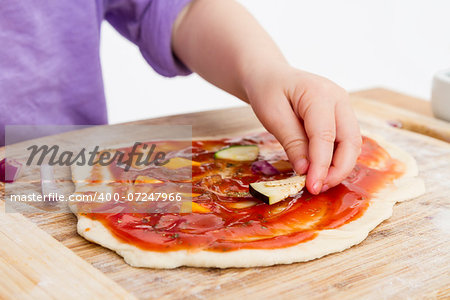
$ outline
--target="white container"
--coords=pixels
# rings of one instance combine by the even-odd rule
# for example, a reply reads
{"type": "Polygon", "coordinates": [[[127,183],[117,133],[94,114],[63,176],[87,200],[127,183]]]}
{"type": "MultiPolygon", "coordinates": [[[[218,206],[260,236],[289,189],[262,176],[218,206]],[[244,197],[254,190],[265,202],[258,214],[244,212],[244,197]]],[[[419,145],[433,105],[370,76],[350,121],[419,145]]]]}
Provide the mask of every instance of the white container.
{"type": "Polygon", "coordinates": [[[436,73],[433,79],[432,89],[431,102],[433,113],[437,118],[448,121],[450,122],[450,69],[446,69],[436,73]]]}

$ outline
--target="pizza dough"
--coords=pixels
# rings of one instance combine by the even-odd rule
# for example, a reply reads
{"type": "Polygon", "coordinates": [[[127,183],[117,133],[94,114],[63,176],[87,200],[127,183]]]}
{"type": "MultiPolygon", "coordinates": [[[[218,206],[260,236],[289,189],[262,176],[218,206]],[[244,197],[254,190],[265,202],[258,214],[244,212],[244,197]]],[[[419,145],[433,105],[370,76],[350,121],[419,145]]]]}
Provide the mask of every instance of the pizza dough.
{"type": "MultiPolygon", "coordinates": [[[[394,183],[380,190],[371,198],[369,206],[363,215],[355,220],[335,229],[321,230],[314,239],[290,247],[274,249],[242,249],[225,252],[180,250],[163,252],[143,250],[131,244],[125,243],[114,236],[101,222],[91,219],[80,214],[76,214],[78,218],[77,230],[79,234],[88,240],[113,250],[123,257],[128,264],[137,267],[162,268],[174,268],[182,266],[227,268],[232,267],[245,267],[268,266],[278,264],[288,264],[316,259],[328,254],[342,251],[363,241],[376,226],[391,216],[395,203],[414,198],[423,194],[425,190],[423,181],[417,177],[418,173],[417,164],[411,155],[397,147],[385,142],[380,138],[373,138],[394,158],[405,164],[405,171],[400,178],[396,179],[394,183]]],[[[72,168],[74,182],[80,181],[85,175],[76,167],[72,168]]],[[[82,192],[77,188],[76,192],[82,192]]]]}

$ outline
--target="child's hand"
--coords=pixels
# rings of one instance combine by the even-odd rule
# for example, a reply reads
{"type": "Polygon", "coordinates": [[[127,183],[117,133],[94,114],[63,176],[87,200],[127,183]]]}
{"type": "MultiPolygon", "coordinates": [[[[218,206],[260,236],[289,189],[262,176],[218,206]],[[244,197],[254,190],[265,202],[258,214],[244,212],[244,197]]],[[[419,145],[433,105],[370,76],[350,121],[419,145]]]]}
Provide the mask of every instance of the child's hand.
{"type": "Polygon", "coordinates": [[[306,185],[309,191],[315,194],[328,189],[338,184],[347,177],[353,168],[359,154],[362,142],[358,124],[350,105],[347,92],[336,84],[322,77],[298,70],[284,64],[258,72],[245,83],[248,98],[256,114],[266,129],[274,135],[284,147],[290,160],[298,174],[303,174],[307,172],[307,181],[306,185]]]}
{"type": "Polygon", "coordinates": [[[235,1],[225,0],[196,0],[181,13],[174,25],[173,38],[173,49],[178,58],[193,70],[213,84],[250,103],[261,122],[283,145],[297,173],[302,174],[307,171],[307,187],[310,192],[316,194],[340,183],[351,171],[360,152],[361,140],[358,124],[349,104],[347,92],[327,79],[294,69],[288,65],[282,54],[268,35],[244,8],[235,1]]]}

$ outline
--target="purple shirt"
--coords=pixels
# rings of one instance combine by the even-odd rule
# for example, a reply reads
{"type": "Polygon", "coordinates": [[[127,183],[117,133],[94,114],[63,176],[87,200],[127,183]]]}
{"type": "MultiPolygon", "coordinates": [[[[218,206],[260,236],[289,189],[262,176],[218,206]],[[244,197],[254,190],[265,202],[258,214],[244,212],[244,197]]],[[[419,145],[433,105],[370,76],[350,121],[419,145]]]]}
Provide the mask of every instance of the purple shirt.
{"type": "Polygon", "coordinates": [[[189,70],[173,56],[171,49],[171,36],[172,26],[178,14],[190,0],[64,0],[52,1],[16,0],[2,0],[0,6],[0,145],[4,145],[4,125],[51,124],[57,125],[78,124],[107,124],[107,116],[99,53],[101,23],[104,18],[123,35],[138,46],[145,59],[159,74],[169,77],[190,74],[189,70]]]}

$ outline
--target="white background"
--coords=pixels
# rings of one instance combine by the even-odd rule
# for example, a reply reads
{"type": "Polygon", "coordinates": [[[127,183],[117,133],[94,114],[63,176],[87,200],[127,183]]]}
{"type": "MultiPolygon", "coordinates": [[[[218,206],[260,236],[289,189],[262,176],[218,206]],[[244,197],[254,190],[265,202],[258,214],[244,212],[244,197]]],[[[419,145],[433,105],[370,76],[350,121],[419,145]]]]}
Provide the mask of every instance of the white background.
{"type": "MultiPolygon", "coordinates": [[[[444,0],[244,0],[240,0],[253,14],[276,41],[292,65],[302,69],[328,77],[350,91],[381,86],[426,99],[429,99],[432,77],[435,72],[441,69],[450,68],[450,0],[444,0]]],[[[115,123],[181,113],[243,105],[239,100],[212,86],[195,75],[184,78],[166,79],[155,73],[142,58],[137,48],[119,35],[105,21],[102,28],[101,55],[110,123],[115,123]]]]}

